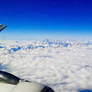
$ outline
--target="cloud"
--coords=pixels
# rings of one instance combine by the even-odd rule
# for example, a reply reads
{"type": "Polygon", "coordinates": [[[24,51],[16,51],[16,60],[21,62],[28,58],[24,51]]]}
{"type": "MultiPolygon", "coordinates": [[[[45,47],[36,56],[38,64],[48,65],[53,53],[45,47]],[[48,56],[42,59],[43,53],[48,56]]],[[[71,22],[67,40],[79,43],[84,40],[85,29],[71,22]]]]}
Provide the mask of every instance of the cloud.
{"type": "Polygon", "coordinates": [[[53,89],[54,87],[55,92],[77,92],[81,89],[92,89],[92,49],[92,43],[91,41],[81,42],[74,42],[66,41],[68,42],[62,41],[54,41],[47,40],[43,41],[0,41],[0,46],[4,48],[0,48],[0,63],[3,67],[2,69],[6,71],[10,72],[22,78],[27,79],[31,81],[34,81],[42,83],[51,86],[53,89]],[[21,47],[21,49],[18,48],[21,47]],[[11,51],[11,53],[8,52],[11,51]],[[67,43],[67,47],[66,45],[67,43]]]}

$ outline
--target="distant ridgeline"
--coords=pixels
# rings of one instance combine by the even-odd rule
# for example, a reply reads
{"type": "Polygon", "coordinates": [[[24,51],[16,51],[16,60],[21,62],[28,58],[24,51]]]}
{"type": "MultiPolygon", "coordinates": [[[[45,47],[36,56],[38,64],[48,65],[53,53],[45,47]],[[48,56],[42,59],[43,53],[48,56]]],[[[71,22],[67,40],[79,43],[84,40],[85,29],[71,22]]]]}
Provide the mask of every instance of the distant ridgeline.
{"type": "Polygon", "coordinates": [[[92,47],[92,41],[79,42],[65,41],[50,40],[46,41],[48,40],[44,40],[42,41],[21,41],[23,42],[19,41],[0,41],[0,49],[6,49],[7,51],[7,48],[9,53],[10,53],[18,51],[23,49],[24,50],[29,50],[29,49],[31,50],[39,48],[43,49],[42,48],[44,49],[45,48],[66,48],[77,47],[86,48],[84,47],[89,48],[91,49],[92,47]]]}

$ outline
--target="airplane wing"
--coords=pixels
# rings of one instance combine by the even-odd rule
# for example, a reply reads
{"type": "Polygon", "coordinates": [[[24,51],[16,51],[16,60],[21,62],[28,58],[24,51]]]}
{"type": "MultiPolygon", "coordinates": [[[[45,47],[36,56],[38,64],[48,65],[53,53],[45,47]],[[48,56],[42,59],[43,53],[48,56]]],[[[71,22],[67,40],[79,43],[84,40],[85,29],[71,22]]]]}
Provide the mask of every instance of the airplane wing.
{"type": "Polygon", "coordinates": [[[0,32],[7,27],[7,26],[0,24],[0,32]]]}

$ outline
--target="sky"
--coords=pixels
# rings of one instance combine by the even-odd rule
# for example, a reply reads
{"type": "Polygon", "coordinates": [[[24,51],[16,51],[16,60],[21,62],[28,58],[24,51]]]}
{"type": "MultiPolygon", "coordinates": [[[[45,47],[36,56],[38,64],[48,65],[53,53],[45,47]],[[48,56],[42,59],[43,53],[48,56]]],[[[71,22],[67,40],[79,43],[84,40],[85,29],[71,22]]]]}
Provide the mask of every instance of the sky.
{"type": "Polygon", "coordinates": [[[8,39],[12,40],[12,39],[16,40],[23,39],[23,40],[28,39],[28,40],[33,39],[70,39],[92,39],[92,0],[1,0],[0,3],[0,24],[4,24],[8,26],[1,34],[0,32],[0,39],[3,39],[8,40],[8,39]]]}

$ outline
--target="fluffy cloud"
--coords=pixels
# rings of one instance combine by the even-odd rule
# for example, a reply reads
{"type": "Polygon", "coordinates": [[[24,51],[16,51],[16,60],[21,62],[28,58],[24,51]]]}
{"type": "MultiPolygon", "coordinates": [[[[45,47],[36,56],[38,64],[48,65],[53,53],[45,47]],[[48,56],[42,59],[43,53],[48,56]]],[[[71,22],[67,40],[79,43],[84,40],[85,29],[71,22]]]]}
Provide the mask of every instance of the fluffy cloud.
{"type": "Polygon", "coordinates": [[[42,83],[48,85],[54,89],[55,91],[56,92],[78,92],[78,90],[83,89],[92,89],[92,50],[92,46],[91,42],[82,42],[84,43],[78,42],[72,42],[54,41],[0,41],[0,63],[2,66],[2,70],[4,70],[12,73],[22,78],[27,79],[31,81],[34,81],[42,83]]]}

